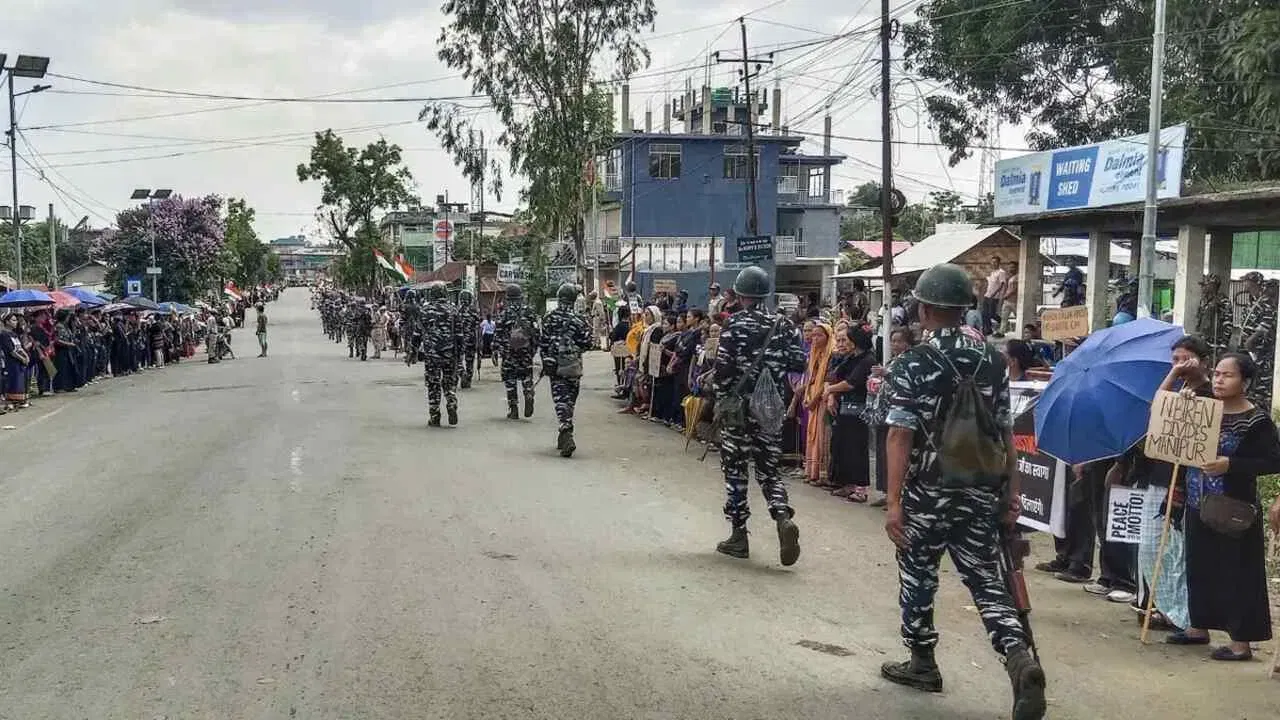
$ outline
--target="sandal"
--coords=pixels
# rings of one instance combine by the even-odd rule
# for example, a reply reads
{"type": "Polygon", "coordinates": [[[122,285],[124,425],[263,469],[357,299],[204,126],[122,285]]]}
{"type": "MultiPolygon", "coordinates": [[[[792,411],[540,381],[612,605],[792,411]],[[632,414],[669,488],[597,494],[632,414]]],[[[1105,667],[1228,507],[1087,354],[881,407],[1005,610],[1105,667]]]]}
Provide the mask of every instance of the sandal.
{"type": "MultiPolygon", "coordinates": [[[[1179,631],[1170,634],[1165,639],[1166,644],[1183,646],[1206,645],[1210,644],[1210,639],[1207,635],[1202,637],[1188,634],[1184,631],[1179,631]]],[[[1219,650],[1225,649],[1229,651],[1229,648],[1219,648],[1219,650]]]]}
{"type": "Polygon", "coordinates": [[[1216,649],[1210,656],[1213,660],[1238,662],[1249,661],[1253,658],[1251,649],[1241,653],[1236,653],[1228,646],[1223,646],[1216,649]]]}
{"type": "Polygon", "coordinates": [[[852,486],[838,486],[829,493],[835,497],[848,498],[856,489],[852,486]]]}
{"type": "Polygon", "coordinates": [[[850,502],[862,504],[867,502],[867,492],[865,487],[859,486],[855,486],[852,492],[846,497],[850,502]]]}

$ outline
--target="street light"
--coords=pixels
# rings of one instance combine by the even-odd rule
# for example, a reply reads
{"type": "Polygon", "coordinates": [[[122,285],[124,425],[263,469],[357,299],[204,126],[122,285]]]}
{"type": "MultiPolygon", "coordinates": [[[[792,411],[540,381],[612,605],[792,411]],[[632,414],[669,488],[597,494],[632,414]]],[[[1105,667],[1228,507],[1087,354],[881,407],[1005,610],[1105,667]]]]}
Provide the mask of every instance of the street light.
{"type": "Polygon", "coordinates": [[[16,248],[16,268],[18,285],[22,285],[24,281],[21,235],[21,210],[23,206],[19,206],[18,193],[16,141],[17,133],[17,120],[15,100],[19,96],[37,93],[49,89],[50,85],[37,84],[30,89],[21,93],[15,93],[14,81],[17,77],[40,79],[45,77],[50,61],[49,57],[25,55],[18,55],[12,66],[7,66],[7,55],[0,52],[0,71],[8,70],[8,82],[9,127],[6,134],[10,152],[12,195],[13,206],[19,207],[20,212],[12,217],[13,225],[14,241],[16,248]]]}
{"type": "Polygon", "coordinates": [[[153,213],[150,206],[153,201],[168,199],[174,192],[170,189],[158,189],[153,191],[148,188],[140,188],[132,191],[130,199],[137,201],[144,201],[148,208],[148,232],[150,236],[151,248],[151,264],[146,270],[146,274],[150,275],[152,280],[152,301],[160,302],[158,294],[158,278],[162,272],[157,263],[155,234],[153,220],[153,213]]]}

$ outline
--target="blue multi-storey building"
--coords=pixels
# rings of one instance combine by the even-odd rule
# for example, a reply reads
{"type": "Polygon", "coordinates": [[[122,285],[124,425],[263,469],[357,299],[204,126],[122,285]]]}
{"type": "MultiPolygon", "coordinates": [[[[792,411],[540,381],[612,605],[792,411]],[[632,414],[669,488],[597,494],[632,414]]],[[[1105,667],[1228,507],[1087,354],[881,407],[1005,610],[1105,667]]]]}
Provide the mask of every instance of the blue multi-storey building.
{"type": "Polygon", "coordinates": [[[624,281],[633,275],[647,295],[656,280],[688,290],[692,301],[700,304],[714,271],[715,279],[726,286],[742,264],[737,256],[737,239],[748,235],[748,157],[745,125],[747,117],[755,117],[757,233],[773,238],[777,290],[799,294],[816,291],[828,297],[835,289],[830,277],[838,271],[840,246],[839,230],[841,198],[831,190],[831,170],[845,159],[830,152],[830,119],[820,155],[799,152],[805,139],[780,126],[781,89],[773,89],[772,125],[758,121],[769,108],[760,92],[749,98],[739,90],[702,88],[664,106],[661,130],[655,131],[651,114],[646,112],[643,130],[632,128],[627,87],[622,86],[622,131],[615,134],[616,144],[607,155],[597,160],[598,193],[586,222],[587,265],[595,270],[597,282],[613,279],[624,281]]]}

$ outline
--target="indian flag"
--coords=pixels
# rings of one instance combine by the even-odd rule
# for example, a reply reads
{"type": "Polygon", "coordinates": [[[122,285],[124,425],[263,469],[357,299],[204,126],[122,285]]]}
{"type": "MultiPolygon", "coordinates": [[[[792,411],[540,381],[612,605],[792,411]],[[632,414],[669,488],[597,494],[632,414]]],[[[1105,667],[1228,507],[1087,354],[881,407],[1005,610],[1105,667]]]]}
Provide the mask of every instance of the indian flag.
{"type": "Polygon", "coordinates": [[[224,294],[237,300],[242,300],[243,296],[240,290],[236,287],[235,283],[229,281],[224,288],[224,294]]]}
{"type": "Polygon", "coordinates": [[[398,255],[395,262],[396,267],[399,273],[403,278],[407,282],[413,277],[415,270],[404,257],[403,255],[398,255]]]}
{"type": "Polygon", "coordinates": [[[373,251],[375,258],[380,266],[390,272],[399,274],[398,271],[379,250],[375,248],[373,251]]]}

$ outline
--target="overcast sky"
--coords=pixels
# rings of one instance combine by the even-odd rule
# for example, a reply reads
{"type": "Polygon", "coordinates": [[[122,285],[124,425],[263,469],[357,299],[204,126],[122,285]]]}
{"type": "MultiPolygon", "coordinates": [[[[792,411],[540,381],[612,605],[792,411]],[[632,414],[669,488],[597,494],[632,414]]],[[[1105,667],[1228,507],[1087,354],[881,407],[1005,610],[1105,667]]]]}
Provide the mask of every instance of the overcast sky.
{"type": "MultiPolygon", "coordinates": [[[[251,102],[177,97],[50,77],[51,90],[18,98],[20,201],[45,214],[51,201],[59,216],[74,222],[86,214],[95,228],[109,224],[135,188],[166,187],[187,195],[211,193],[245,197],[258,212],[258,230],[264,239],[302,232],[314,235],[318,185],[297,182],[295,165],[306,160],[313,132],[331,127],[350,143],[363,145],[381,136],[401,145],[424,200],[446,191],[452,201],[470,201],[470,190],[430,132],[415,120],[425,97],[468,95],[471,89],[436,58],[436,39],[443,21],[437,5],[406,0],[374,0],[368,3],[329,0],[116,0],[8,0],[0,38],[0,52],[50,55],[50,72],[82,79],[168,90],[248,97],[408,98],[408,102],[352,103],[251,102]]],[[[751,0],[690,3],[658,0],[658,18],[649,42],[652,65],[631,83],[633,114],[639,124],[648,105],[659,125],[664,98],[682,91],[687,77],[698,87],[706,80],[706,58],[714,49],[741,56],[737,17],[745,13],[752,54],[862,29],[828,44],[779,52],[763,77],[770,87],[782,80],[784,121],[814,138],[803,149],[819,153],[823,108],[829,102],[837,136],[879,138],[878,101],[868,91],[877,81],[876,3],[866,0],[751,0]]],[[[919,114],[929,85],[900,79],[895,90],[898,139],[924,145],[895,147],[897,184],[915,201],[932,190],[952,188],[971,201],[977,195],[979,163],[974,159],[952,169],[919,114]]],[[[836,139],[833,150],[850,158],[836,173],[832,186],[843,190],[879,176],[879,147],[875,143],[836,139]]],[[[728,66],[710,66],[713,87],[737,82],[728,66]]],[[[487,207],[512,210],[516,198],[509,188],[500,201],[489,197],[487,207]]],[[[7,151],[0,162],[6,174],[0,204],[10,204],[7,151]]],[[[918,2],[894,0],[907,20],[918,2]]],[[[18,79],[17,91],[28,89],[34,81],[18,79]]],[[[1020,138],[1006,137],[1003,143],[1021,145],[1020,138]]]]}

